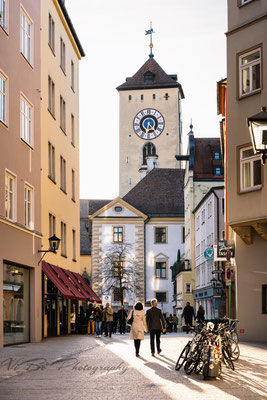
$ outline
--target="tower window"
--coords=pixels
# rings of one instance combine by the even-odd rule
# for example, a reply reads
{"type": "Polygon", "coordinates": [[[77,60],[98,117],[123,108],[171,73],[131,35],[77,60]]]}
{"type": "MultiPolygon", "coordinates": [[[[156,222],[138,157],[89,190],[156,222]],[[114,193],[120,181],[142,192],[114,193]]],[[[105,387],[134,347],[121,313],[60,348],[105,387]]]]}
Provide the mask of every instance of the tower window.
{"type": "Polygon", "coordinates": [[[145,99],[144,98],[143,93],[141,96],[141,100],[145,99]]]}
{"type": "Polygon", "coordinates": [[[165,93],[165,97],[164,95],[165,101],[166,99],[167,101],[170,96],[167,94],[169,93],[165,93]]]}
{"type": "Polygon", "coordinates": [[[143,148],[143,165],[146,165],[147,163],[146,157],[147,158],[149,156],[156,156],[156,148],[154,144],[149,142],[145,144],[143,148]]]}
{"type": "Polygon", "coordinates": [[[153,94],[153,100],[157,99],[156,98],[156,94],[153,94]]]}
{"type": "Polygon", "coordinates": [[[131,94],[130,96],[129,94],[129,100],[133,99],[132,98],[131,94]]]}

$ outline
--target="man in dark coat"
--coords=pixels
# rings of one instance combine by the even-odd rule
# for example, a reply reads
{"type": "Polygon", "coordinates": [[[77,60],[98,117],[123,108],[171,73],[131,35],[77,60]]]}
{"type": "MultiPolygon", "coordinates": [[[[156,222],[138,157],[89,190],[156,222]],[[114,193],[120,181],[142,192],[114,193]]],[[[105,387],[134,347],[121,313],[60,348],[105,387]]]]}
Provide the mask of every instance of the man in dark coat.
{"type": "Polygon", "coordinates": [[[125,334],[126,321],[127,315],[127,314],[125,310],[123,304],[118,312],[118,316],[119,326],[120,334],[125,334]]]}
{"type": "Polygon", "coordinates": [[[189,332],[189,327],[192,326],[193,322],[193,316],[195,319],[195,315],[193,307],[190,304],[190,302],[187,302],[182,314],[182,319],[183,317],[186,325],[186,329],[187,335],[189,332]]]}
{"type": "Polygon", "coordinates": [[[161,329],[164,333],[166,330],[165,322],[161,311],[157,306],[157,299],[152,299],[151,302],[151,306],[152,306],[146,313],[146,320],[149,332],[150,332],[150,341],[151,353],[153,357],[155,354],[155,336],[156,338],[157,353],[160,354],[162,350],[161,351],[160,345],[160,341],[161,329]]]}

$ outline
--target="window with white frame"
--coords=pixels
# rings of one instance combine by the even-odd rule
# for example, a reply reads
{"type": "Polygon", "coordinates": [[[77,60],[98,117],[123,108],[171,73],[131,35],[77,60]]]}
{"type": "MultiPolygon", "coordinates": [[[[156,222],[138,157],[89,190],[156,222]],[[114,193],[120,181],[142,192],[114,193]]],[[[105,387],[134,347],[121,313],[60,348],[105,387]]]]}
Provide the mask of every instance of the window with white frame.
{"type": "Polygon", "coordinates": [[[208,204],[208,217],[209,219],[212,215],[212,204],[211,200],[208,204]]]}
{"type": "Polygon", "coordinates": [[[7,9],[8,3],[7,5],[7,0],[0,0],[0,25],[6,32],[7,30],[7,9]]]}
{"type": "Polygon", "coordinates": [[[56,234],[56,217],[51,213],[49,213],[49,237],[51,237],[56,234]]]}
{"type": "Polygon", "coordinates": [[[72,233],[72,238],[73,254],[73,261],[76,261],[76,232],[73,228],[72,233]]]}
{"type": "Polygon", "coordinates": [[[49,141],[48,144],[48,175],[50,179],[54,182],[55,182],[55,148],[49,141]]]}
{"type": "Polygon", "coordinates": [[[34,228],[33,207],[33,188],[27,185],[25,185],[24,190],[24,223],[27,228],[32,229],[34,228]]]}
{"type": "Polygon", "coordinates": [[[71,143],[74,147],[75,145],[75,118],[73,114],[71,114],[71,143]]]}
{"type": "Polygon", "coordinates": [[[65,44],[62,38],[60,38],[60,65],[61,67],[65,74],[65,57],[66,51],[65,44]]]}
{"type": "Polygon", "coordinates": [[[53,116],[55,116],[55,85],[51,77],[49,75],[48,78],[48,109],[53,116]]]}
{"type": "Polygon", "coordinates": [[[24,11],[24,10],[21,9],[20,18],[20,50],[22,54],[29,63],[31,63],[32,59],[31,49],[32,35],[32,23],[31,21],[24,11]]]}
{"type": "Polygon", "coordinates": [[[123,227],[113,227],[113,243],[122,243],[123,241],[123,227]]]}
{"type": "Polygon", "coordinates": [[[75,82],[75,74],[74,63],[71,59],[71,87],[74,92],[75,82]]]}
{"type": "Polygon", "coordinates": [[[7,219],[14,221],[16,218],[16,210],[15,206],[16,198],[16,177],[8,172],[6,172],[5,179],[5,215],[7,219]]]}
{"type": "Polygon", "coordinates": [[[65,224],[62,220],[61,222],[61,255],[65,257],[67,256],[67,243],[66,222],[65,224]]]}
{"type": "Polygon", "coordinates": [[[75,172],[72,168],[72,200],[75,201],[75,172]]]}
{"type": "Polygon", "coordinates": [[[22,96],[21,96],[20,100],[21,110],[21,139],[31,146],[33,146],[32,124],[32,110],[33,108],[31,104],[22,96]]]}
{"type": "Polygon", "coordinates": [[[53,52],[55,51],[55,24],[53,19],[50,13],[49,14],[49,34],[48,41],[49,45],[53,52]]]}
{"type": "Polygon", "coordinates": [[[196,257],[197,259],[200,255],[200,245],[199,243],[196,247],[196,257]]]}
{"type": "Polygon", "coordinates": [[[252,147],[248,147],[240,149],[240,188],[241,192],[243,192],[260,189],[262,187],[261,166],[261,161],[259,155],[255,155],[252,147]]]}
{"type": "Polygon", "coordinates": [[[60,158],[60,187],[66,194],[66,161],[61,155],[60,158]]]}
{"type": "Polygon", "coordinates": [[[240,94],[239,92],[240,97],[257,91],[261,89],[261,48],[259,48],[246,53],[239,56],[239,71],[240,75],[239,78],[240,90],[240,94]]]}
{"type": "Polygon", "coordinates": [[[201,213],[201,224],[203,225],[205,222],[205,209],[203,209],[201,213]]]}
{"type": "Polygon", "coordinates": [[[5,76],[1,73],[0,74],[0,120],[5,123],[6,123],[6,91],[7,87],[6,83],[7,80],[5,76]]]}
{"type": "Polygon", "coordinates": [[[196,221],[196,230],[199,230],[200,226],[200,216],[197,216],[196,221]]]}
{"type": "Polygon", "coordinates": [[[65,101],[61,95],[60,97],[60,127],[64,132],[65,134],[66,130],[66,105],[65,101]]]}

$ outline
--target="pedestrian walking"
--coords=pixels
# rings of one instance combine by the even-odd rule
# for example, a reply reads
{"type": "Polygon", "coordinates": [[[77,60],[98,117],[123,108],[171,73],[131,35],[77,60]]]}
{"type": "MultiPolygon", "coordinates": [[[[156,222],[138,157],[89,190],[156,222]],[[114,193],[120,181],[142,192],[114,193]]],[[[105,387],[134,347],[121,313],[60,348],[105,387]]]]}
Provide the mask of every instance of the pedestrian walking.
{"type": "Polygon", "coordinates": [[[96,337],[99,338],[101,335],[102,316],[102,312],[100,308],[98,306],[95,310],[94,315],[95,329],[96,333],[96,337]]]}
{"type": "Polygon", "coordinates": [[[126,322],[127,315],[126,310],[125,311],[123,304],[118,312],[118,316],[119,328],[120,334],[125,334],[126,322]]]}
{"type": "Polygon", "coordinates": [[[93,334],[94,336],[95,332],[94,314],[94,308],[92,302],[91,304],[90,302],[89,307],[86,311],[86,316],[88,320],[88,335],[93,334]]]}
{"type": "Polygon", "coordinates": [[[118,317],[118,313],[116,312],[114,312],[113,315],[112,331],[113,334],[116,334],[117,333],[118,317]]]}
{"type": "Polygon", "coordinates": [[[135,341],[134,342],[135,349],[136,355],[136,357],[139,357],[139,353],[141,342],[141,340],[144,340],[144,332],[148,333],[148,331],[145,314],[143,308],[143,304],[140,302],[136,302],[134,308],[127,318],[128,321],[131,317],[133,314],[133,322],[131,326],[130,335],[130,339],[135,341]]]}
{"type": "Polygon", "coordinates": [[[170,314],[169,319],[169,331],[172,332],[173,328],[173,318],[172,314],[170,314]]]}
{"type": "Polygon", "coordinates": [[[176,313],[173,317],[173,322],[174,332],[178,333],[177,332],[178,318],[176,315],[176,313]]]}
{"type": "Polygon", "coordinates": [[[103,311],[103,319],[105,323],[105,335],[103,336],[107,337],[109,335],[110,338],[112,334],[113,312],[113,309],[111,308],[109,303],[106,303],[106,306],[103,311]]]}
{"type": "Polygon", "coordinates": [[[161,331],[166,332],[166,328],[164,319],[161,311],[157,306],[157,299],[152,299],[151,302],[151,306],[152,306],[146,313],[146,320],[149,332],[150,332],[150,341],[151,353],[153,357],[155,354],[155,338],[156,336],[156,341],[157,351],[159,355],[161,353],[160,342],[161,331]]]}
{"type": "Polygon", "coordinates": [[[199,325],[199,329],[201,329],[203,326],[205,318],[205,311],[202,305],[200,305],[196,315],[196,320],[199,325]]]}
{"type": "Polygon", "coordinates": [[[189,333],[189,329],[193,324],[193,318],[195,318],[195,315],[193,307],[190,304],[190,302],[187,302],[182,314],[182,318],[184,318],[185,323],[186,327],[186,331],[187,335],[189,333]]]}

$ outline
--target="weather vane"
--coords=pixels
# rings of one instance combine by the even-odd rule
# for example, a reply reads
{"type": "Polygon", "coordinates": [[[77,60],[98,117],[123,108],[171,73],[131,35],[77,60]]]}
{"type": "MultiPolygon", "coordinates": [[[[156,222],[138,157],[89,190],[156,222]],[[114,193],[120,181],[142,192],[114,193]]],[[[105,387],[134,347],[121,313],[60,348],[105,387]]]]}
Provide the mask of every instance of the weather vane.
{"type": "Polygon", "coordinates": [[[150,52],[149,57],[152,58],[154,57],[152,50],[153,48],[152,38],[152,34],[155,33],[152,27],[152,22],[150,22],[150,29],[145,31],[145,35],[150,35],[150,43],[149,48],[150,46],[150,52]]]}

